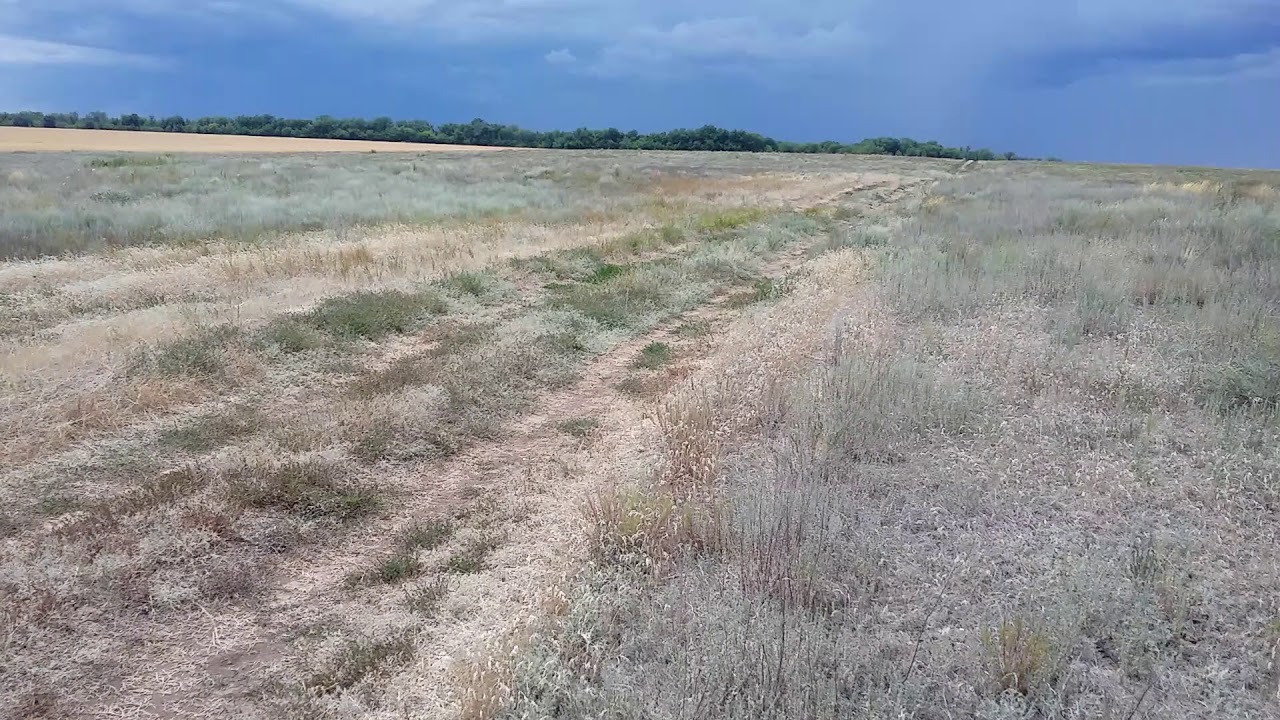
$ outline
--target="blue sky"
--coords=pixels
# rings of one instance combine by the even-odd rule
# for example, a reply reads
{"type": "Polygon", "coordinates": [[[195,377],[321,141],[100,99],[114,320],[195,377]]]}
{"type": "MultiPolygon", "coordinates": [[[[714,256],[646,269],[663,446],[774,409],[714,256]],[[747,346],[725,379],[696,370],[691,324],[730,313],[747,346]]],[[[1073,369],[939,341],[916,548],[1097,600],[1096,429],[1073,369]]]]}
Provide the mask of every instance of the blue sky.
{"type": "Polygon", "coordinates": [[[759,131],[781,139],[853,141],[867,136],[899,135],[1081,160],[1280,167],[1280,0],[613,0],[0,0],[0,109],[72,110],[197,115],[270,113],[297,118],[319,115],[413,118],[442,122],[482,118],[540,129],[609,126],[647,131],[710,123],[759,131]]]}

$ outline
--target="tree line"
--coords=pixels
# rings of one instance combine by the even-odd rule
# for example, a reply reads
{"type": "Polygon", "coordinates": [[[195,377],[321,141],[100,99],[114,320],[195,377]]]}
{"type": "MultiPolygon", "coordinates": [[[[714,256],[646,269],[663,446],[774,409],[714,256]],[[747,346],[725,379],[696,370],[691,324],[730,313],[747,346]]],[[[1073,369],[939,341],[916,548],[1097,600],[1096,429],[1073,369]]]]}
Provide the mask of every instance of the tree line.
{"type": "Polygon", "coordinates": [[[124,130],[233,135],[428,143],[559,149],[610,149],[868,154],[960,159],[967,160],[1024,159],[1011,152],[998,154],[986,148],[948,147],[934,141],[921,142],[908,138],[879,137],[850,144],[833,141],[800,143],[781,141],[744,130],[730,130],[709,125],[696,129],[682,129],[652,133],[611,129],[596,130],[584,128],[571,131],[538,131],[476,119],[468,123],[435,124],[418,120],[398,121],[384,116],[370,120],[322,116],[312,119],[294,119],[265,115],[218,116],[189,119],[179,115],[165,117],[143,116],[133,113],[113,117],[101,111],[82,114],[28,112],[0,113],[0,126],[124,130]]]}

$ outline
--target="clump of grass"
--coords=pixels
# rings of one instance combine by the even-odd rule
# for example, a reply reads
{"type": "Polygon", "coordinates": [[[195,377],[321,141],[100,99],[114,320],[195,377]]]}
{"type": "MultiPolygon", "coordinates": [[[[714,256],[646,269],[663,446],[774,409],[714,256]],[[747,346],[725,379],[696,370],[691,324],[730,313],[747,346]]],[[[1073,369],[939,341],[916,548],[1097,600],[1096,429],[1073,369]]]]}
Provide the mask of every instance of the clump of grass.
{"type": "Polygon", "coordinates": [[[387,335],[407,332],[421,325],[431,316],[447,313],[448,306],[444,299],[430,289],[411,293],[398,290],[376,291],[365,291],[326,299],[303,317],[314,327],[336,338],[351,340],[378,340],[387,335]]]}
{"type": "Polygon", "coordinates": [[[133,202],[134,198],[130,194],[116,190],[103,190],[93,193],[90,197],[93,201],[111,205],[126,205],[133,202]]]}
{"type": "Polygon", "coordinates": [[[401,535],[400,544],[403,549],[407,551],[420,549],[425,550],[432,550],[445,544],[453,535],[455,531],[454,524],[448,519],[441,519],[437,518],[413,524],[401,535]]]}
{"type": "Polygon", "coordinates": [[[612,263],[603,263],[584,279],[583,281],[588,283],[595,284],[605,283],[626,273],[628,268],[626,266],[612,263]]]}
{"type": "Polygon", "coordinates": [[[658,369],[670,363],[673,357],[673,349],[665,342],[651,342],[643,348],[633,365],[639,369],[658,369]]]}
{"type": "Polygon", "coordinates": [[[229,347],[240,340],[242,333],[240,328],[230,325],[222,325],[199,329],[190,335],[144,349],[131,362],[131,368],[167,377],[196,377],[211,378],[223,374],[228,364],[227,352],[229,347]]]}
{"type": "Polygon", "coordinates": [[[317,460],[291,461],[275,467],[246,467],[235,472],[227,479],[228,494],[234,503],[243,507],[281,511],[311,519],[327,518],[337,520],[348,520],[373,512],[380,504],[378,495],[372,488],[342,480],[340,469],[333,464],[317,460]]]}
{"type": "Polygon", "coordinates": [[[472,296],[478,299],[482,299],[491,295],[498,284],[497,278],[490,273],[473,271],[461,271],[452,274],[444,280],[443,285],[447,288],[459,293],[472,296]]]}
{"type": "Polygon", "coordinates": [[[582,281],[596,273],[605,262],[601,249],[588,247],[558,252],[554,252],[528,258],[518,258],[511,261],[515,267],[554,277],[557,281],[582,281]]]}
{"type": "Polygon", "coordinates": [[[705,213],[696,220],[696,228],[702,232],[714,233],[734,230],[759,221],[767,215],[766,211],[760,208],[735,208],[705,213]]]}
{"type": "Polygon", "coordinates": [[[223,412],[172,428],[161,435],[161,442],[191,452],[206,452],[226,445],[238,438],[256,433],[264,425],[264,418],[256,408],[246,405],[238,405],[223,412]]]}
{"type": "Polygon", "coordinates": [[[997,629],[984,631],[982,640],[988,652],[992,678],[1001,691],[1014,691],[1028,698],[1033,691],[1049,680],[1047,676],[1051,668],[1051,646],[1049,636],[1026,623],[1020,617],[1002,624],[997,629]]]}
{"type": "Polygon", "coordinates": [[[685,231],[673,224],[666,224],[659,227],[633,232],[611,241],[604,246],[604,250],[610,255],[619,256],[628,256],[644,252],[655,251],[680,242],[685,239],[685,231]]]}
{"type": "Polygon", "coordinates": [[[467,541],[463,547],[446,559],[442,567],[443,572],[454,574],[474,574],[485,570],[488,556],[494,551],[501,546],[505,539],[498,533],[485,533],[467,541]]]}
{"type": "Polygon", "coordinates": [[[128,167],[153,167],[171,164],[175,161],[172,156],[164,155],[153,156],[149,155],[121,155],[103,158],[93,158],[88,161],[87,166],[94,169],[112,169],[128,167]]]}
{"type": "Polygon", "coordinates": [[[565,434],[578,438],[583,438],[587,437],[595,431],[599,426],[599,419],[592,417],[577,417],[564,420],[556,424],[556,429],[565,434]]]}
{"type": "Polygon", "coordinates": [[[396,584],[420,575],[424,569],[423,564],[412,551],[402,550],[380,560],[374,567],[352,572],[347,578],[347,585],[352,587],[364,585],[387,584],[396,584]]]}
{"type": "Polygon", "coordinates": [[[659,489],[644,491],[631,489],[598,494],[590,499],[581,507],[588,535],[588,552],[594,561],[602,565],[654,569],[669,562],[685,551],[709,547],[712,534],[703,508],[696,503],[680,501],[670,492],[659,489]]]}
{"type": "Polygon", "coordinates": [[[553,307],[571,310],[610,329],[634,327],[644,322],[647,318],[667,305],[674,289],[662,286],[665,279],[655,274],[627,273],[611,282],[605,283],[570,285],[556,292],[550,301],[553,307]]]}
{"type": "Polygon", "coordinates": [[[298,316],[285,315],[273,319],[258,331],[255,337],[255,342],[259,347],[274,348],[283,353],[294,354],[319,349],[329,344],[329,338],[317,327],[298,316]]]}
{"type": "Polygon", "coordinates": [[[406,587],[404,603],[409,611],[424,617],[431,617],[437,612],[447,596],[450,589],[449,579],[445,577],[439,577],[433,580],[407,588],[406,587]]]}
{"type": "Polygon", "coordinates": [[[374,676],[390,668],[402,665],[412,660],[415,652],[415,644],[410,634],[406,632],[384,639],[358,639],[348,641],[337,656],[325,667],[318,670],[302,681],[307,690],[321,694],[330,694],[349,689],[367,677],[374,676]]]}

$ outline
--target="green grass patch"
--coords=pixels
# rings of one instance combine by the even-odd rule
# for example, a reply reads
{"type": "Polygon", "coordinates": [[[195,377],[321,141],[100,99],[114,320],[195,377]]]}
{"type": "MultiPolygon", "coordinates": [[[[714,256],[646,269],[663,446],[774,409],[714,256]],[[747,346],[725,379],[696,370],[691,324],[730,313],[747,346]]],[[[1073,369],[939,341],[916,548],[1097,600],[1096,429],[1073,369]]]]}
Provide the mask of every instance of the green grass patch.
{"type": "Polygon", "coordinates": [[[503,294],[504,284],[500,278],[490,272],[476,271],[460,271],[449,276],[441,284],[443,288],[453,293],[473,297],[478,300],[483,301],[493,300],[503,294]]]}
{"type": "Polygon", "coordinates": [[[702,214],[697,219],[695,225],[700,232],[717,233],[735,230],[762,220],[768,214],[765,210],[758,208],[735,208],[702,214]]]}
{"type": "Polygon", "coordinates": [[[600,423],[598,419],[593,417],[578,417],[569,419],[559,422],[556,426],[557,430],[567,435],[578,438],[584,438],[589,436],[599,427],[600,423]]]}
{"type": "Polygon", "coordinates": [[[165,342],[144,349],[135,356],[130,364],[132,369],[167,377],[214,377],[222,374],[227,369],[227,349],[241,340],[242,332],[238,327],[229,324],[199,329],[190,335],[165,342]]]}
{"type": "Polygon", "coordinates": [[[404,333],[421,326],[432,316],[444,315],[448,310],[447,302],[434,291],[407,292],[396,290],[366,291],[326,299],[304,316],[309,324],[332,337],[349,340],[378,340],[388,335],[404,333]]]}
{"type": "Polygon", "coordinates": [[[663,287],[659,278],[628,273],[610,283],[571,285],[555,292],[549,303],[554,308],[572,310],[605,327],[612,329],[634,327],[641,323],[645,317],[667,305],[670,292],[676,288],[663,287]]]}
{"type": "Polygon", "coordinates": [[[659,342],[652,342],[645,346],[634,363],[634,367],[642,369],[658,369],[670,363],[673,357],[673,350],[667,343],[659,342]]]}
{"type": "Polygon", "coordinates": [[[286,315],[275,318],[257,332],[254,343],[260,348],[265,349],[273,348],[288,355],[319,349],[330,344],[330,338],[314,325],[299,316],[286,315]]]}
{"type": "Polygon", "coordinates": [[[584,282],[595,284],[605,283],[626,273],[627,269],[626,266],[610,263],[603,263],[584,279],[584,282]]]}

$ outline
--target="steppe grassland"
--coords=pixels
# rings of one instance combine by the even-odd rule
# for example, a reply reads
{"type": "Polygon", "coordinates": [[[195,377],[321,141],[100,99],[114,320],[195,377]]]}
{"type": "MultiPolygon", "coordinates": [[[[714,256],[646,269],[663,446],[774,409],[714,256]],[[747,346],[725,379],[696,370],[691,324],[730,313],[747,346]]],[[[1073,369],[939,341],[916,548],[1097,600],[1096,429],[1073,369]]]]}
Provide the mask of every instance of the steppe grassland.
{"type": "Polygon", "coordinates": [[[657,460],[642,482],[602,490],[583,506],[586,551],[593,560],[512,663],[501,653],[471,666],[468,709],[477,717],[952,717],[1008,718],[1273,717],[1280,713],[1280,569],[1276,556],[1280,485],[1280,212],[1276,174],[1009,165],[942,181],[927,197],[903,208],[900,222],[833,234],[835,251],[818,258],[790,295],[732,324],[701,370],[654,405],[657,460]]]}
{"type": "MultiPolygon", "coordinates": [[[[467,156],[241,157],[6,155],[2,188],[4,392],[5,618],[11,707],[55,715],[101,706],[103,687],[128,686],[135,695],[115,700],[143,713],[173,701],[153,678],[192,659],[195,618],[269,614],[314,546],[334,547],[363,520],[404,530],[406,546],[379,568],[350,570],[342,592],[415,578],[481,574],[502,533],[480,532],[488,516],[454,497],[428,516],[402,523],[391,500],[403,493],[432,494],[430,468],[492,437],[546,392],[572,384],[592,358],[668,318],[728,292],[764,299],[768,258],[824,232],[832,216],[798,211],[855,187],[895,187],[902,163],[812,158],[528,152],[467,156]],[[428,550],[442,553],[440,576],[419,556],[428,550]],[[135,640],[170,638],[176,649],[135,640]]],[[[363,676],[305,686],[330,701],[363,676]]],[[[419,609],[429,606],[438,583],[423,589],[419,609]]],[[[194,692],[183,701],[222,712],[194,692]]],[[[264,682],[256,675],[235,680],[242,690],[264,682]]],[[[940,162],[919,167],[928,174],[948,171],[940,162]]]]}
{"type": "MultiPolygon", "coordinates": [[[[1277,407],[1280,403],[1280,225],[1275,174],[1018,164],[971,168],[926,161],[690,155],[504,153],[501,157],[431,157],[455,179],[376,183],[411,158],[287,159],[342,174],[371,170],[357,185],[403,193],[392,210],[491,179],[487,197],[559,196],[496,208],[463,207],[386,219],[352,210],[298,226],[323,183],[279,203],[301,213],[274,229],[230,211],[208,221],[226,237],[194,244],[173,215],[160,234],[97,250],[90,235],[49,235],[88,254],[10,262],[1,273],[15,313],[6,335],[15,369],[6,386],[21,417],[5,493],[4,699],[21,716],[175,713],[221,717],[1265,717],[1278,712],[1277,407]],[[114,289],[115,276],[209,284],[215,300],[81,305],[58,295],[114,289]],[[76,327],[164,312],[120,347],[77,340],[76,327]],[[325,251],[366,244],[347,269],[325,251]],[[259,270],[214,273],[229,257],[259,270]]],[[[228,179],[266,197],[254,159],[83,159],[115,184],[176,162],[232,163],[228,179]]]]}

